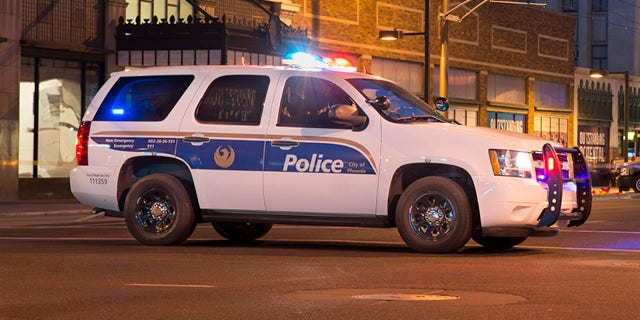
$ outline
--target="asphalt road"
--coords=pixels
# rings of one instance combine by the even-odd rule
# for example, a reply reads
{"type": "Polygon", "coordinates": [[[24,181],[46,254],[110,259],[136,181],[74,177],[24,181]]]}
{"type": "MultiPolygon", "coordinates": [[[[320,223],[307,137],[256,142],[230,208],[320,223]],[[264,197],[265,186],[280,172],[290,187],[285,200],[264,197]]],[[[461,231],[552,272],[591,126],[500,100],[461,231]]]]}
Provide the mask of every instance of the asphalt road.
{"type": "Polygon", "coordinates": [[[288,226],[276,226],[262,241],[248,245],[232,244],[217,236],[210,225],[200,225],[191,239],[179,247],[150,247],[139,245],[128,233],[122,219],[83,214],[40,216],[0,216],[0,319],[597,319],[636,319],[640,313],[640,199],[595,201],[591,219],[579,229],[564,230],[557,237],[529,239],[515,249],[505,252],[488,251],[471,242],[459,254],[429,255],[414,253],[403,244],[395,229],[288,226]]]}

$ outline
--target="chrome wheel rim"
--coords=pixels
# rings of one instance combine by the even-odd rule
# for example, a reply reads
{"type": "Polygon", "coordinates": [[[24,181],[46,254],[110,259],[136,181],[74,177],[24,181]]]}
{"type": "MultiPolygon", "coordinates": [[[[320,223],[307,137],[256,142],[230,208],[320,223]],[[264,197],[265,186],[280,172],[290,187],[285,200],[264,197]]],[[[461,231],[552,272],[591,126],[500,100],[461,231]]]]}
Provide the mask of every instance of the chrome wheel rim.
{"type": "Polygon", "coordinates": [[[447,198],[440,194],[434,193],[427,193],[416,198],[409,210],[409,221],[414,232],[420,238],[431,241],[438,241],[448,236],[451,232],[457,220],[454,207],[447,198]]]}
{"type": "Polygon", "coordinates": [[[163,233],[167,232],[172,226],[175,221],[176,213],[175,206],[166,193],[160,190],[154,189],[144,193],[138,200],[135,213],[137,222],[139,227],[146,232],[154,234],[163,233]]]}

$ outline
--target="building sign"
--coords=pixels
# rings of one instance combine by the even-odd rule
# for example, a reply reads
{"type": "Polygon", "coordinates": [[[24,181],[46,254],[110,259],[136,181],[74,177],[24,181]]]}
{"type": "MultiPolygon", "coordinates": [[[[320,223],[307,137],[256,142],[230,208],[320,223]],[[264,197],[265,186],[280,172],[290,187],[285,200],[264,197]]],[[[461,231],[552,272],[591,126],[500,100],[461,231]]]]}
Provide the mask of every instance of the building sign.
{"type": "Polygon", "coordinates": [[[604,163],[608,162],[608,156],[609,128],[607,127],[588,126],[580,125],[578,128],[578,144],[587,162],[594,163],[604,163]]]}
{"type": "Polygon", "coordinates": [[[487,126],[491,128],[508,131],[514,132],[525,133],[527,132],[526,123],[526,115],[522,114],[499,112],[487,112],[487,126]]]}

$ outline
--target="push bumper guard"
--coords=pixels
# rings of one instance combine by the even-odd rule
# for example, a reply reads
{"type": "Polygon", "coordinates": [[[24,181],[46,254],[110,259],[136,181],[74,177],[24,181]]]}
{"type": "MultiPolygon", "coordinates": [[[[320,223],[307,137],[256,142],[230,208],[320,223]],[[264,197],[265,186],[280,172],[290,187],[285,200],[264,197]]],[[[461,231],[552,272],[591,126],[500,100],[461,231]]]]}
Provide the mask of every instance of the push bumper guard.
{"type": "Polygon", "coordinates": [[[570,220],[568,227],[579,226],[586,222],[591,212],[592,198],[591,187],[588,170],[583,154],[577,147],[569,148],[554,147],[548,143],[543,146],[543,154],[545,173],[547,177],[548,191],[548,207],[544,209],[538,220],[538,228],[542,228],[550,226],[557,222],[561,218],[564,220],[570,220]],[[576,184],[577,207],[571,214],[561,215],[561,206],[564,183],[572,181],[576,184]],[[572,161],[573,173],[567,178],[563,178],[561,164],[559,160],[558,153],[567,153],[567,161],[572,161]]]}

